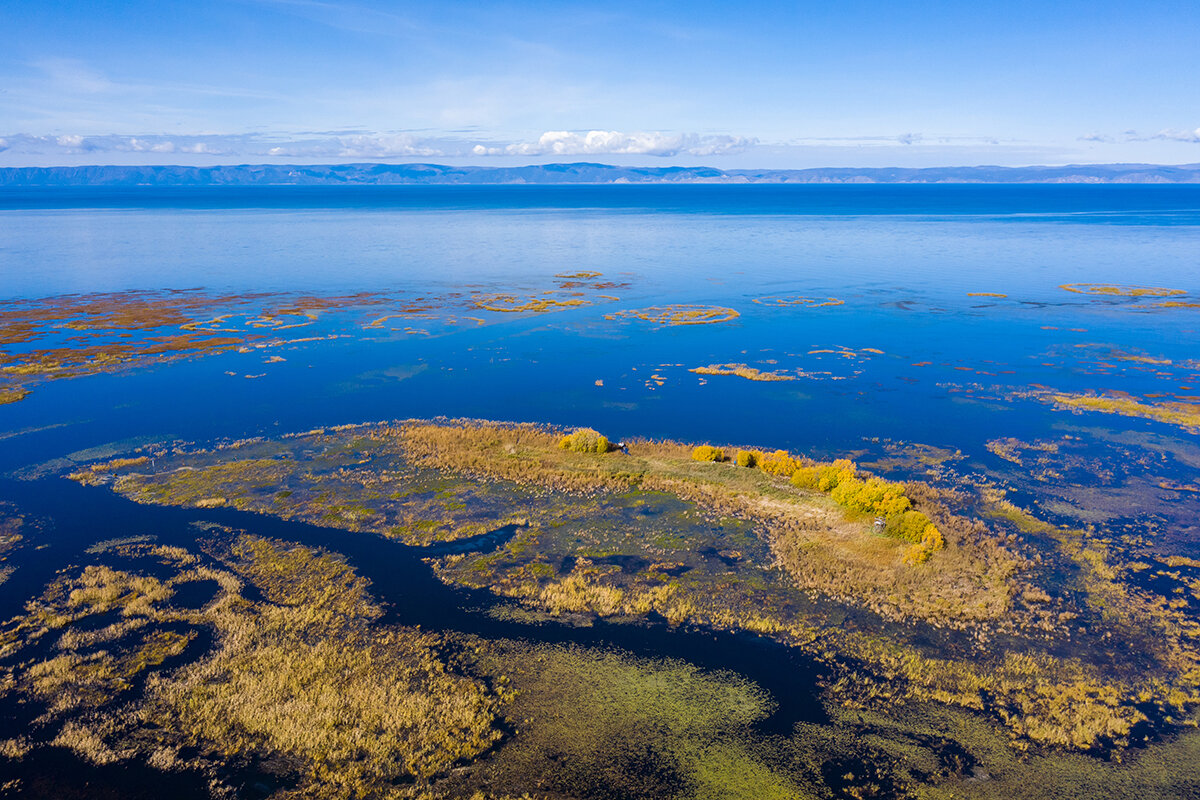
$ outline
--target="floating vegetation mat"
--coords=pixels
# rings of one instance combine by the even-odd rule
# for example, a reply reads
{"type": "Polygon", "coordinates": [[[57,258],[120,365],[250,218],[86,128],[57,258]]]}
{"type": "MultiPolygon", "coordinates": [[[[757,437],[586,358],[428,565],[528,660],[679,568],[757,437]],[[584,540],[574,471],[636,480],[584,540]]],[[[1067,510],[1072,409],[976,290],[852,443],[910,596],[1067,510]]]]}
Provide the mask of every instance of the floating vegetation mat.
{"type": "Polygon", "coordinates": [[[1166,297],[1188,294],[1184,290],[1160,287],[1120,284],[1092,283],[1061,284],[1060,288],[1070,292],[1089,295],[1111,297],[1166,297]]]}
{"type": "Polygon", "coordinates": [[[741,377],[751,381],[770,382],[796,380],[795,376],[778,372],[765,372],[745,364],[732,363],[734,364],[716,364],[688,369],[690,372],[703,375],[731,375],[741,377]]]}
{"type": "Polygon", "coordinates": [[[1195,431],[1200,430],[1200,404],[1195,403],[1173,402],[1149,403],[1139,398],[1121,393],[1109,393],[1105,395],[1072,393],[1054,393],[1049,396],[1056,405],[1070,410],[1089,411],[1150,419],[1195,431]]]}
{"type": "Polygon", "coordinates": [[[823,298],[794,295],[789,296],[781,295],[773,295],[753,299],[752,302],[762,305],[775,306],[801,306],[809,308],[829,307],[843,305],[845,301],[832,297],[823,298]]]}
{"type": "MultiPolygon", "coordinates": [[[[541,313],[590,305],[598,300],[615,300],[597,291],[629,284],[594,281],[600,273],[577,273],[584,278],[541,293],[448,291],[438,295],[407,296],[382,293],[313,296],[267,293],[224,295],[195,291],[136,291],[65,296],[8,302],[0,313],[0,406],[25,399],[36,384],[48,380],[117,372],[183,359],[226,353],[250,353],[272,348],[295,347],[343,337],[373,337],[376,331],[428,337],[464,325],[475,327],[489,321],[473,314],[484,311],[502,314],[541,313]]],[[[272,357],[268,363],[282,363],[284,357],[272,357]]]]}
{"type": "Polygon", "coordinates": [[[666,326],[709,324],[730,321],[739,317],[739,312],[731,308],[716,306],[680,304],[665,305],[641,309],[625,310],[606,315],[604,319],[613,320],[633,319],[651,322],[666,326]]]}
{"type": "Polygon", "coordinates": [[[525,312],[542,313],[552,310],[587,305],[588,301],[578,298],[570,298],[561,300],[544,296],[520,296],[513,294],[482,294],[473,296],[472,300],[478,308],[490,311],[509,313],[525,312]]]}

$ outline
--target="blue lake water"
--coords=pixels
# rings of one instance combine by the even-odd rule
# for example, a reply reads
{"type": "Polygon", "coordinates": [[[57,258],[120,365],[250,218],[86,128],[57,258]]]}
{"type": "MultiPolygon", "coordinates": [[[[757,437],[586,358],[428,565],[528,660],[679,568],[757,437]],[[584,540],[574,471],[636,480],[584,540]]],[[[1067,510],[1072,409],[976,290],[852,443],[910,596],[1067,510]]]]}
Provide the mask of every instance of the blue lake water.
{"type": "Polygon", "coordinates": [[[9,301],[77,293],[196,288],[218,293],[288,292],[323,295],[381,291],[400,298],[555,290],[555,274],[589,270],[622,285],[605,300],[543,314],[488,314],[485,325],[430,326],[429,334],[363,330],[364,314],[324,313],[304,334],[344,337],[280,349],[285,361],[265,364],[263,353],[234,353],[36,385],[28,400],[0,407],[0,431],[27,432],[0,441],[0,467],[8,469],[130,437],[241,437],[350,421],[445,415],[597,426],[614,437],[647,436],[789,448],[819,455],[871,450],[875,439],[931,444],[983,456],[987,440],[1061,435],[1062,426],[1091,424],[1191,441],[1191,433],[1158,422],[1098,414],[1072,415],[1043,402],[1011,396],[1034,385],[1069,392],[1117,391],[1175,399],[1200,394],[1196,350],[1200,307],[1155,307],[1155,302],[1200,300],[1200,187],[1178,186],[623,186],[187,188],[17,190],[0,193],[0,297],[9,301]],[[604,315],[670,303],[709,304],[736,309],[738,319],[713,325],[663,326],[604,315]],[[689,368],[729,362],[797,373],[797,380],[767,383],[690,373],[689,368]],[[1137,284],[1184,292],[1167,298],[1097,296],[1064,291],[1072,283],[1137,284]],[[840,306],[764,305],[756,299],[797,296],[838,299],[840,306]],[[1097,366],[1112,349],[1172,362],[1162,368],[1126,361],[1097,366]]]}
{"type": "MultiPolygon", "coordinates": [[[[893,479],[921,479],[949,488],[996,488],[1039,519],[1088,532],[1134,585],[1194,617],[1200,600],[1148,562],[1179,568],[1200,555],[1200,441],[1185,412],[1200,413],[1200,187],[1180,186],[604,186],[53,189],[0,191],[0,393],[17,386],[29,395],[0,406],[0,504],[51,523],[0,568],[0,618],[11,617],[67,565],[84,563],[95,540],[145,534],[167,544],[194,545],[198,518],[344,552],[401,622],[491,636],[621,648],[640,656],[681,658],[711,670],[731,669],[753,679],[779,701],[763,732],[786,737],[796,722],[827,724],[811,658],[763,638],[660,624],[534,625],[481,614],[489,590],[465,594],[442,583],[416,554],[388,539],[224,509],[139,507],[102,489],[56,478],[74,464],[116,455],[148,442],[208,443],[368,421],[447,416],[596,427],[614,440],[643,437],[788,450],[821,458],[847,456],[893,479]],[[76,378],[13,368],[69,358],[92,344],[150,346],[171,336],[225,336],[235,343],[218,352],[108,364],[95,352],[76,378]],[[103,321],[103,313],[163,299],[198,303],[179,319],[150,327],[103,321]],[[1101,396],[1185,415],[1167,419],[1069,409],[1056,399],[1101,396]],[[724,319],[708,324],[664,325],[651,318],[677,304],[711,309],[724,319]],[[788,379],[765,381],[691,371],[716,365],[752,368],[788,379]],[[42,315],[28,332],[12,322],[31,309],[42,315]]],[[[158,794],[155,770],[106,773],[36,750],[23,771],[158,794]]],[[[24,732],[32,711],[12,702],[0,710],[0,738],[24,732]]],[[[1098,634],[1094,641],[1123,669],[1145,656],[1129,641],[1117,658],[1098,634]]],[[[1051,552],[1054,538],[1035,526],[1021,553],[1051,552]]],[[[955,769],[962,786],[989,779],[970,757],[955,769]]],[[[1051,589],[1080,593],[1047,559],[1051,589]]],[[[1067,631],[1060,646],[1072,658],[1089,645],[1067,631]]],[[[828,785],[851,781],[845,764],[831,762],[828,785]]],[[[1176,782],[1189,780],[1179,766],[1155,767],[1176,782]]],[[[497,547],[511,527],[480,537],[497,547]]]]}

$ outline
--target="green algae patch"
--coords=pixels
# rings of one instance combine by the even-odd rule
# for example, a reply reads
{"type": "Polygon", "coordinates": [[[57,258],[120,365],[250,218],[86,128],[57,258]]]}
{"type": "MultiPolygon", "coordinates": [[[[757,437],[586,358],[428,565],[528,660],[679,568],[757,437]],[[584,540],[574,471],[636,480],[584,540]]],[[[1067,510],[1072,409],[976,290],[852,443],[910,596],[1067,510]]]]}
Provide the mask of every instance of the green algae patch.
{"type": "Polygon", "coordinates": [[[514,688],[513,698],[505,709],[518,731],[500,759],[484,768],[487,782],[520,787],[536,775],[538,789],[556,797],[670,797],[703,799],[736,798],[774,800],[798,800],[819,795],[768,761],[764,738],[753,728],[773,710],[773,701],[761,688],[732,673],[708,672],[681,661],[637,659],[624,654],[573,647],[529,645],[502,640],[482,646],[478,657],[487,672],[504,674],[514,688]]]}

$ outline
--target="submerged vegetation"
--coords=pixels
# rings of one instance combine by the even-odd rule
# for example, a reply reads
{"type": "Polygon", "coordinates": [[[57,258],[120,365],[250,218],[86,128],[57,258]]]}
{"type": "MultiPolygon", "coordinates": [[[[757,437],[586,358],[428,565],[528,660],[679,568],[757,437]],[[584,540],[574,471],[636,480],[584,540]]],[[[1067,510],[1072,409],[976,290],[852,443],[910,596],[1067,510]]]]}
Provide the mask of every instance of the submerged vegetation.
{"type": "MultiPolygon", "coordinates": [[[[268,348],[291,347],[348,336],[370,335],[381,330],[412,335],[433,335],[455,326],[485,324],[487,320],[467,314],[481,310],[498,313],[543,312],[582,307],[610,297],[597,292],[627,284],[597,281],[599,273],[581,272],[557,279],[557,287],[547,290],[477,292],[449,291],[436,295],[413,297],[400,293],[363,292],[346,295],[299,295],[274,292],[215,294],[197,290],[135,291],[73,295],[11,301],[0,312],[0,405],[16,402],[28,396],[30,387],[41,381],[94,375],[152,366],[188,358],[232,353],[251,354],[268,348]],[[391,327],[391,320],[424,321],[431,327],[391,327]],[[319,335],[310,330],[318,325],[324,329],[319,335]],[[311,328],[298,336],[292,330],[311,328]]],[[[277,355],[267,363],[283,362],[277,355]]]]}
{"type": "Polygon", "coordinates": [[[1200,403],[1170,402],[1148,403],[1139,398],[1119,393],[1110,393],[1102,395],[1077,393],[1053,393],[1048,395],[1056,405],[1066,409],[1078,411],[1092,411],[1123,416],[1149,419],[1194,430],[1200,430],[1200,403]]]}

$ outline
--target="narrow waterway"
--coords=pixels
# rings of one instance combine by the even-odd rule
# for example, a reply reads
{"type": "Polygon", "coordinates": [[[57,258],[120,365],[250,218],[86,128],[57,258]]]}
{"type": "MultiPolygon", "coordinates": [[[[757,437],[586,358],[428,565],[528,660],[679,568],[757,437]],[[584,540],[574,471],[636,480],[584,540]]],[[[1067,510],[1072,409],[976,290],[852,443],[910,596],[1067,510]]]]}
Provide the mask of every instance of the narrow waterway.
{"type": "MultiPolygon", "coordinates": [[[[729,670],[755,682],[771,694],[777,707],[758,727],[764,733],[789,734],[797,721],[820,722],[826,718],[816,695],[817,664],[803,654],[760,636],[676,627],[658,619],[636,624],[600,622],[584,627],[550,622],[532,625],[496,618],[486,613],[498,600],[491,592],[447,586],[438,579],[423,558],[450,552],[487,551],[502,546],[519,528],[508,525],[467,540],[415,548],[369,533],[357,533],[231,509],[197,509],[139,505],[100,487],[86,487],[58,477],[30,481],[0,480],[0,499],[15,504],[21,512],[51,521],[47,529],[18,553],[16,570],[0,588],[0,611],[6,619],[20,613],[24,602],[40,594],[62,568],[81,566],[98,558],[85,552],[94,543],[109,539],[150,535],[160,543],[193,548],[204,523],[222,525],[260,535],[321,547],[344,555],[357,572],[372,582],[371,590],[387,610],[383,621],[494,639],[512,638],[541,643],[618,648],[640,657],[681,659],[708,670],[729,670]]],[[[28,709],[8,708],[0,725],[9,730],[29,719],[28,709]]],[[[59,760],[39,758],[29,768],[41,763],[60,769],[59,760]]],[[[94,776],[103,783],[108,772],[100,771],[94,776]]]]}

